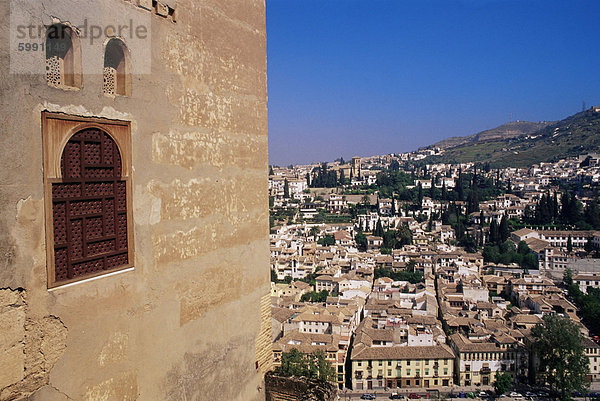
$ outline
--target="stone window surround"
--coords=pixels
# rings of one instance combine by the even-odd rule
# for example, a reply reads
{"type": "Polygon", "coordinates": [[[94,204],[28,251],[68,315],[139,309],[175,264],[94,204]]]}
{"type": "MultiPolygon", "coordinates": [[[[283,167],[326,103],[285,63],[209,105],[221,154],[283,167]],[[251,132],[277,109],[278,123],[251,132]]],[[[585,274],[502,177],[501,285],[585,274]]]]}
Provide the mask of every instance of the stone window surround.
{"type": "Polygon", "coordinates": [[[70,285],[75,282],[86,281],[92,278],[111,275],[119,271],[134,268],[134,224],[132,208],[132,187],[131,130],[129,121],[115,120],[103,118],[86,117],[43,111],[41,116],[42,124],[43,168],[44,206],[46,249],[47,283],[48,289],[70,285]],[[61,157],[65,146],[72,135],[86,128],[98,128],[106,132],[115,142],[121,154],[122,176],[126,184],[128,255],[129,263],[114,269],[103,271],[83,277],[79,277],[64,281],[55,282],[54,265],[54,243],[52,193],[52,183],[61,181],[61,157]]]}

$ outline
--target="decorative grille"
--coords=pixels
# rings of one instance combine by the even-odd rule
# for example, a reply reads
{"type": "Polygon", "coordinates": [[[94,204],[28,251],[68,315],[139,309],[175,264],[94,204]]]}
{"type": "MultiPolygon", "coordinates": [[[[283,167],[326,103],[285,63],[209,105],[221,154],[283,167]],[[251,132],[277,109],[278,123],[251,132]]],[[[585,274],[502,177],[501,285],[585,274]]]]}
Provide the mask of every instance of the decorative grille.
{"type": "Polygon", "coordinates": [[[62,182],[52,184],[53,223],[55,262],[55,281],[60,282],[103,271],[117,268],[128,264],[127,217],[126,184],[122,177],[120,154],[116,144],[109,135],[98,129],[87,129],[74,134],[66,144],[61,160],[62,182]]]}

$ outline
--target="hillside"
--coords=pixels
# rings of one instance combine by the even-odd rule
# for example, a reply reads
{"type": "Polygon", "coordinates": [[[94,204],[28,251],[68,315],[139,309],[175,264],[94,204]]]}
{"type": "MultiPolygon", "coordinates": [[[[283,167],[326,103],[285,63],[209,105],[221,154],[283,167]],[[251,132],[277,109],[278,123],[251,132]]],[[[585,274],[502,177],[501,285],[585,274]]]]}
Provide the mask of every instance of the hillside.
{"type": "Polygon", "coordinates": [[[483,131],[472,135],[460,137],[453,137],[445,139],[430,146],[428,148],[437,147],[442,149],[446,149],[458,146],[493,140],[499,140],[508,139],[535,132],[555,122],[537,122],[517,121],[501,125],[495,128],[483,131]]]}
{"type": "Polygon", "coordinates": [[[484,162],[489,161],[493,167],[524,167],[544,161],[554,161],[569,156],[575,156],[583,153],[600,151],[600,112],[595,112],[591,109],[553,123],[535,132],[507,139],[497,139],[464,144],[446,149],[443,155],[426,158],[426,162],[484,162]]]}

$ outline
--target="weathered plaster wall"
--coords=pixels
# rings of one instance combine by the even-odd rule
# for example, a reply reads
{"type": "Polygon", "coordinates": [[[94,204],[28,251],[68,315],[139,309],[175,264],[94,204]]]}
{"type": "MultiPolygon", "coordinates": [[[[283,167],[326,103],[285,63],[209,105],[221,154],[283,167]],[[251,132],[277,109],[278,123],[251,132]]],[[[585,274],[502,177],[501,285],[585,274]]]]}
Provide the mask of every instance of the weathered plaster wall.
{"type": "MultiPolygon", "coordinates": [[[[0,400],[213,400],[247,401],[265,399],[261,373],[268,367],[267,342],[258,334],[267,332],[261,300],[268,291],[267,114],[265,0],[177,0],[175,24],[152,14],[151,74],[132,76],[132,96],[111,98],[102,95],[102,75],[83,74],[83,89],[70,91],[47,87],[44,75],[0,74],[0,400]],[[132,172],[135,249],[134,270],[55,290],[47,290],[40,113],[46,110],[76,115],[124,119],[132,122],[132,172]]],[[[137,7],[135,0],[70,1],[62,0],[25,0],[17,2],[28,10],[34,24],[49,23],[53,17],[65,22],[85,15],[99,25],[111,23],[116,16],[147,12],[137,7]]],[[[9,25],[0,26],[0,69],[9,71],[9,25]]],[[[103,55],[102,43],[82,42],[82,54],[87,61],[103,55]]],[[[9,15],[8,2],[1,2],[1,15],[9,15]]]]}

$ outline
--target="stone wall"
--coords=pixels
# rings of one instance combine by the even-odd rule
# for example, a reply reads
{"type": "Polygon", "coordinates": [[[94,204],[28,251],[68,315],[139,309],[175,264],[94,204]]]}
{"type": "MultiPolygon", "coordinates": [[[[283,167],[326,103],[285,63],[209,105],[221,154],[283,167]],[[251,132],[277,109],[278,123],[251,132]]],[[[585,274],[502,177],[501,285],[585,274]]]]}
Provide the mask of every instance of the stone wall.
{"type": "MultiPolygon", "coordinates": [[[[104,97],[102,69],[103,41],[82,40],[83,78],[81,89],[69,90],[48,86],[44,72],[36,75],[9,74],[9,23],[0,26],[0,68],[5,71],[0,82],[0,328],[0,400],[213,400],[248,401],[265,399],[262,371],[269,368],[267,344],[258,333],[268,331],[263,322],[271,321],[260,301],[269,291],[267,144],[265,0],[192,0],[164,1],[175,8],[176,22],[164,16],[170,11],[160,1],[156,13],[139,6],[135,0],[81,0],[25,0],[0,4],[2,15],[10,15],[10,3],[19,4],[35,25],[81,20],[82,16],[102,26],[146,12],[151,20],[151,73],[131,76],[131,97],[104,97]],[[44,110],[68,115],[131,121],[132,155],[131,199],[133,212],[134,270],[48,290],[46,255],[41,115],[44,110]]],[[[44,54],[31,56],[44,66],[44,54]]],[[[152,9],[152,1],[139,1],[141,5],[152,9]]]]}
{"type": "Polygon", "coordinates": [[[266,395],[266,401],[332,401],[337,400],[337,388],[334,384],[320,381],[312,380],[300,377],[281,377],[269,372],[265,377],[266,395]]]}

